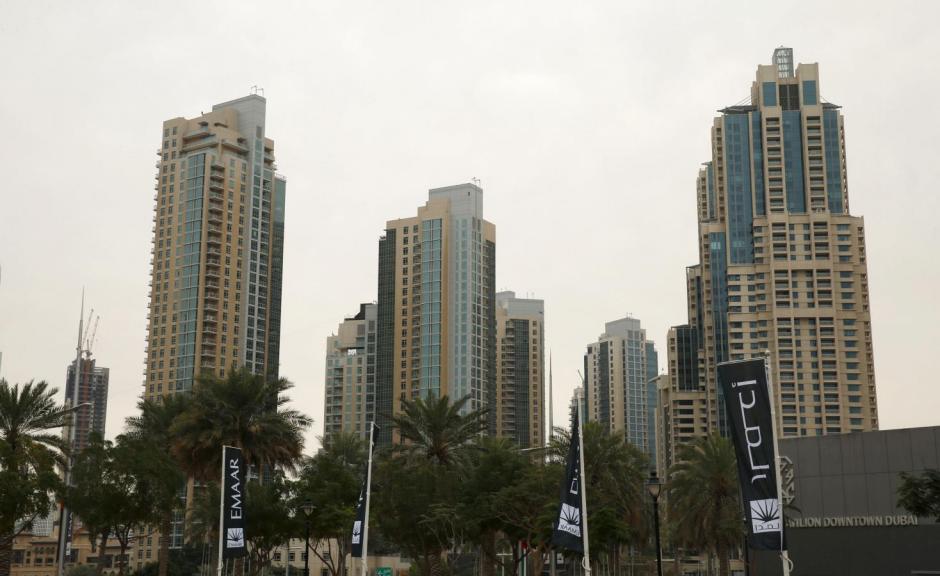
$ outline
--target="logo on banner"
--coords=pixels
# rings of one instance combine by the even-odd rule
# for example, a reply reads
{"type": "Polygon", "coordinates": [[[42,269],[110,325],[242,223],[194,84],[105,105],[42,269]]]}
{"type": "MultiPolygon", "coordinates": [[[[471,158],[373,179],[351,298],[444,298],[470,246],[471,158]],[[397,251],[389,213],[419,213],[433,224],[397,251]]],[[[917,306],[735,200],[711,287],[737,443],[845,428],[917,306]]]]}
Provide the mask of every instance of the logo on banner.
{"type": "Polygon", "coordinates": [[[361,532],[362,522],[358,520],[354,522],[352,537],[352,544],[360,544],[361,538],[361,532]]]}
{"type": "Polygon", "coordinates": [[[769,499],[755,500],[750,501],[750,508],[753,533],[758,533],[774,531],[778,532],[782,530],[782,526],[779,502],[776,498],[769,499]]]}
{"type": "Polygon", "coordinates": [[[244,532],[243,528],[238,527],[236,528],[228,528],[227,531],[226,548],[242,548],[245,546],[244,537],[244,532]]]}
{"type": "Polygon", "coordinates": [[[579,537],[581,536],[580,521],[580,510],[573,506],[563,503],[561,507],[561,511],[558,524],[557,529],[579,537]]]}
{"type": "MultiPolygon", "coordinates": [[[[752,484],[759,479],[767,480],[768,476],[767,472],[756,474],[757,470],[765,471],[770,469],[770,464],[756,464],[753,449],[762,449],[763,439],[760,425],[749,426],[746,411],[754,408],[757,402],[755,390],[751,389],[743,392],[739,392],[739,401],[746,445],[752,474],[751,481],[752,484]],[[750,402],[746,403],[744,399],[744,394],[750,394],[750,402]]],[[[742,382],[735,382],[730,385],[734,389],[739,389],[746,386],[753,386],[757,385],[757,381],[752,379],[742,382]]]]}

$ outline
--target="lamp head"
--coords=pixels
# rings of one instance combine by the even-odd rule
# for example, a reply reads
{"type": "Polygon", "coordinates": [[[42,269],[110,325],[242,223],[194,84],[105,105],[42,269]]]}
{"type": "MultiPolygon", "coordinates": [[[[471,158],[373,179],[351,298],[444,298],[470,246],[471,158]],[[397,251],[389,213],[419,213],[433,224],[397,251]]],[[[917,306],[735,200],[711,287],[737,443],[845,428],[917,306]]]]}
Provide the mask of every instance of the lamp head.
{"type": "Polygon", "coordinates": [[[655,500],[659,498],[662,488],[662,483],[658,477],[655,470],[651,470],[650,475],[646,483],[647,489],[651,497],[655,500]]]}

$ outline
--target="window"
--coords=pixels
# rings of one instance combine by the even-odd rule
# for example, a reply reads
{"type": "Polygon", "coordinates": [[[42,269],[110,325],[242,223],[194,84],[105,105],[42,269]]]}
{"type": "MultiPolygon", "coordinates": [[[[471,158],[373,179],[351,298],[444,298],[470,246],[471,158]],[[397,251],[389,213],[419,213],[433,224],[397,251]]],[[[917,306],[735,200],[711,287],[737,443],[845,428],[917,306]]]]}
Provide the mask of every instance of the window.
{"type": "Polygon", "coordinates": [[[815,80],[805,80],[803,83],[803,102],[807,105],[815,105],[818,103],[817,98],[817,88],[815,80]]]}

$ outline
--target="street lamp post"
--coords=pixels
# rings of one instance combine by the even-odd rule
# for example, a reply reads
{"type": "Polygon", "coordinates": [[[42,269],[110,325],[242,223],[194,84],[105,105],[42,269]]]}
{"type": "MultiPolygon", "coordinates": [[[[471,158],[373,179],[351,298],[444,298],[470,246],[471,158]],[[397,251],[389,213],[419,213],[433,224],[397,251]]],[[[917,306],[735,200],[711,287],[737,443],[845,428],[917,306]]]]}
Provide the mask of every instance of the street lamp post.
{"type": "Polygon", "coordinates": [[[663,576],[662,567],[662,553],[660,539],[659,512],[658,503],[658,499],[660,495],[662,487],[662,483],[658,478],[655,470],[652,470],[646,484],[649,493],[653,501],[654,513],[654,522],[656,542],[657,562],[657,572],[658,576],[663,576]]]}
{"type": "Polygon", "coordinates": [[[309,499],[308,499],[303,502],[302,509],[305,516],[305,539],[304,562],[304,576],[309,576],[309,549],[310,527],[310,519],[315,507],[309,499]]]}

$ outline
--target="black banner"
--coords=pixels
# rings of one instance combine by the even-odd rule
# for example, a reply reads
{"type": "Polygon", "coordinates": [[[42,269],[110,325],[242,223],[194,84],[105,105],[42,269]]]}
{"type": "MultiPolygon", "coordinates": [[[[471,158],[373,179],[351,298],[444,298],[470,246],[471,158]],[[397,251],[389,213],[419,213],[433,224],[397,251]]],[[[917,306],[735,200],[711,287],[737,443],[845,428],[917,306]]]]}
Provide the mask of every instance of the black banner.
{"type": "Polygon", "coordinates": [[[222,556],[225,560],[233,558],[243,557],[247,555],[245,536],[245,527],[246,523],[244,502],[245,488],[245,465],[241,450],[233,447],[225,446],[223,450],[223,475],[221,503],[222,524],[220,528],[220,539],[222,543],[222,556]]]}
{"type": "Polygon", "coordinates": [[[764,359],[750,360],[718,364],[718,379],[723,392],[731,434],[737,457],[739,481],[741,488],[745,515],[748,520],[748,543],[750,548],[761,550],[785,550],[783,517],[780,498],[777,489],[774,428],[764,359]]]}
{"type": "Polygon", "coordinates": [[[569,450],[566,462],[566,474],[561,490],[559,511],[552,535],[552,547],[564,549],[584,554],[583,533],[580,466],[580,427],[579,416],[576,415],[573,422],[569,450]]]}
{"type": "Polygon", "coordinates": [[[362,558],[363,554],[363,549],[368,520],[368,511],[370,484],[371,464],[374,447],[374,439],[376,426],[372,425],[370,431],[369,452],[360,492],[356,508],[356,515],[352,530],[351,545],[352,543],[351,557],[356,558],[362,558]]]}

